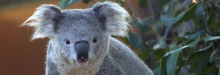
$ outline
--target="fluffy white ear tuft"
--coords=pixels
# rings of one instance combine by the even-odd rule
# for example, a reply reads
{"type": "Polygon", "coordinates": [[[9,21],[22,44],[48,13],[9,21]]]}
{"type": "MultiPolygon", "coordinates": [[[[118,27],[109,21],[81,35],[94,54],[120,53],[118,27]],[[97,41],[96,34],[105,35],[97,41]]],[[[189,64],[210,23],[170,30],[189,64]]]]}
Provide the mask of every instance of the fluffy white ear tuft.
{"type": "Polygon", "coordinates": [[[58,20],[60,16],[61,12],[60,8],[57,7],[57,6],[49,4],[44,4],[37,8],[33,15],[26,20],[23,24],[23,26],[30,26],[35,28],[35,31],[32,37],[32,40],[40,38],[48,37],[51,38],[55,35],[55,31],[56,23],[58,20]]]}
{"type": "Polygon", "coordinates": [[[106,1],[108,2],[99,3],[95,4],[93,8],[94,11],[98,13],[101,18],[100,18],[102,22],[103,20],[104,24],[104,25],[106,29],[111,35],[120,36],[125,36],[127,35],[127,31],[130,19],[130,16],[128,12],[118,4],[117,3],[106,1]]]}

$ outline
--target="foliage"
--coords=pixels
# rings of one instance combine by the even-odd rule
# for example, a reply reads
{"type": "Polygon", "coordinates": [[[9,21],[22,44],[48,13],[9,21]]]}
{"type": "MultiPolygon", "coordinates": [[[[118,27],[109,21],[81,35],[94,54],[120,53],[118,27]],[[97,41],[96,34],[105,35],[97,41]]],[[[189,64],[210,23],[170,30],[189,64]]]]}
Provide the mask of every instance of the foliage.
{"type": "MultiPolygon", "coordinates": [[[[134,28],[135,32],[132,31],[128,32],[128,38],[121,38],[125,41],[133,48],[139,50],[139,57],[145,61],[150,58],[153,61],[147,61],[147,63],[156,64],[149,67],[154,68],[154,75],[177,75],[182,73],[182,72],[181,69],[187,68],[187,73],[183,73],[184,74],[212,75],[220,74],[220,39],[220,1],[216,0],[166,0],[138,0],[137,3],[143,12],[138,12],[130,9],[132,15],[131,18],[131,26],[134,28]],[[151,39],[145,37],[152,37],[152,33],[156,38],[151,39]],[[190,30],[186,31],[182,31],[183,27],[190,30]],[[144,11],[148,9],[150,11],[144,11]],[[134,16],[138,14],[140,16],[134,16]]],[[[61,0],[59,7],[65,8],[79,1],[80,0],[61,0]]],[[[130,0],[112,0],[128,8],[133,9],[133,7],[129,4],[130,0]],[[124,3],[128,3],[127,5],[123,5],[124,3]]],[[[92,0],[82,0],[83,3],[88,3],[92,0]]],[[[105,0],[99,0],[102,1],[107,1],[105,0]]]]}

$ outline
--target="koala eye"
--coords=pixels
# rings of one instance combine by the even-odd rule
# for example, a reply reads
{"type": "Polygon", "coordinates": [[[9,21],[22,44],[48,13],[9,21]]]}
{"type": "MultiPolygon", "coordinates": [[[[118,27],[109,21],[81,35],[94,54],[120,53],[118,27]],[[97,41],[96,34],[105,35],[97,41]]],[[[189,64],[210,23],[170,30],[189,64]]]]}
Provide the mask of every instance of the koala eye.
{"type": "Polygon", "coordinates": [[[65,41],[68,46],[70,43],[70,42],[67,38],[65,41]]]}
{"type": "Polygon", "coordinates": [[[93,43],[96,43],[97,41],[97,39],[95,37],[93,40],[93,43]]]}

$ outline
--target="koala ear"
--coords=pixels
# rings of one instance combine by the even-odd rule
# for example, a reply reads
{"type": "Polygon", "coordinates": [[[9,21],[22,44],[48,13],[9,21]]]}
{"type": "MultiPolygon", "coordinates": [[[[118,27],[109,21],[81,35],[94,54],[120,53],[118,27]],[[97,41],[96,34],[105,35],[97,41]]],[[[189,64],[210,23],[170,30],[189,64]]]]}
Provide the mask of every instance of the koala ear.
{"type": "Polygon", "coordinates": [[[32,40],[40,38],[48,37],[51,38],[55,35],[55,32],[56,24],[60,16],[61,12],[60,8],[56,7],[58,6],[48,4],[44,4],[37,8],[33,15],[26,20],[23,24],[23,26],[27,25],[28,26],[34,27],[35,29],[35,31],[32,37],[32,40]]]}
{"type": "Polygon", "coordinates": [[[95,4],[93,8],[92,9],[96,12],[97,12],[100,18],[100,20],[104,25],[106,27],[104,27],[111,35],[120,36],[126,36],[127,34],[127,30],[129,25],[130,17],[129,13],[126,10],[116,3],[110,2],[106,1],[108,2],[99,3],[95,4]]]}

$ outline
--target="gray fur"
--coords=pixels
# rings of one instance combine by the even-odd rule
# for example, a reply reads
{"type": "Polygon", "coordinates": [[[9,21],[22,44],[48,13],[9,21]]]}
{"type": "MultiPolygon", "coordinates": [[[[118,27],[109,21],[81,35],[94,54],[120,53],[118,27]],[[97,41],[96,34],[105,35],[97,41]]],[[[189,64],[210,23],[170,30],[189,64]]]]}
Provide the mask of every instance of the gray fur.
{"type": "Polygon", "coordinates": [[[94,5],[94,7],[86,9],[82,9],[64,10],[62,11],[57,7],[53,5],[43,5],[39,7],[31,17],[24,22],[24,25],[31,26],[36,29],[32,39],[36,39],[40,38],[49,37],[50,39],[47,52],[46,71],[46,75],[153,75],[152,71],[147,67],[144,62],[137,57],[128,47],[119,41],[111,37],[111,35],[122,36],[126,36],[126,32],[128,28],[129,17],[130,17],[126,10],[117,4],[112,2],[104,2],[102,3],[98,3],[94,5]],[[89,57],[87,62],[81,63],[76,60],[76,52],[74,49],[74,44],[79,41],[87,41],[89,44],[89,51],[88,53],[89,57]],[[66,44],[66,40],[70,40],[70,44],[66,44]],[[97,42],[93,43],[93,39],[96,38],[97,42]]]}

